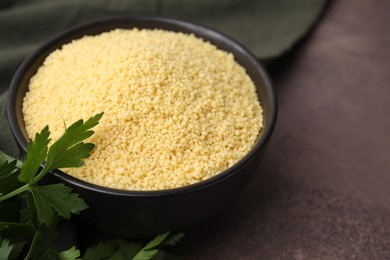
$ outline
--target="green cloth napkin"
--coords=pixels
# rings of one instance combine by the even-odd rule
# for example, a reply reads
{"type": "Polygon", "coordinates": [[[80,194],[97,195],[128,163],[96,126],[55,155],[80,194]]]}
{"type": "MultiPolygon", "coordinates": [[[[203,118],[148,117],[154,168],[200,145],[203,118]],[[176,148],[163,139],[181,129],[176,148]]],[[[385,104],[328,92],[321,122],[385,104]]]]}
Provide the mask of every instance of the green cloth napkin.
{"type": "Polygon", "coordinates": [[[326,0],[199,0],[195,1],[191,0],[0,0],[0,125],[0,150],[14,156],[18,154],[16,145],[9,130],[5,107],[7,90],[14,72],[19,64],[26,55],[39,45],[63,30],[86,21],[116,15],[146,15],[151,14],[179,18],[200,23],[221,31],[233,37],[246,46],[261,60],[267,60],[276,58],[291,48],[295,42],[304,36],[314,24],[326,4],[326,0]]]}

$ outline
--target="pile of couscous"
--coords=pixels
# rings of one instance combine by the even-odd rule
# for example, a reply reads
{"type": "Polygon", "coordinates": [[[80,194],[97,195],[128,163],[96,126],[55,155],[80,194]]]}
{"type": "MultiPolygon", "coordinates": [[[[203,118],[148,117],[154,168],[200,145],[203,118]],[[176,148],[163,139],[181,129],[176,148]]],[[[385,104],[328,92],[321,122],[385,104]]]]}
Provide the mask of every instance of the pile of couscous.
{"type": "Polygon", "coordinates": [[[57,139],[64,131],[64,124],[70,124],[81,118],[86,119],[100,112],[105,112],[100,124],[94,129],[95,133],[88,141],[97,145],[83,167],[63,170],[69,174],[84,181],[107,187],[129,190],[160,190],[188,185],[207,179],[229,168],[247,154],[258,137],[262,126],[262,110],[257,97],[255,87],[243,68],[235,61],[233,55],[218,49],[213,45],[192,35],[161,30],[116,29],[96,36],[86,36],[63,46],[49,55],[30,82],[28,91],[24,99],[23,111],[27,132],[31,138],[45,126],[49,125],[52,139],[57,139]]]}

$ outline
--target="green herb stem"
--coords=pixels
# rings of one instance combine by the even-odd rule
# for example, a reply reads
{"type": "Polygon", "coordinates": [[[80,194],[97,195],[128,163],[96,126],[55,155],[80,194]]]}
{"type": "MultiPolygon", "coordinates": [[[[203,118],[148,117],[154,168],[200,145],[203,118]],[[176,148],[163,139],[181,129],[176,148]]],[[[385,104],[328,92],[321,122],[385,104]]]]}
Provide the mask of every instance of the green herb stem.
{"type": "Polygon", "coordinates": [[[33,185],[40,181],[49,171],[49,170],[51,170],[46,167],[45,166],[33,180],[30,184],[26,184],[11,192],[4,195],[0,197],[0,202],[1,202],[19,194],[29,189],[31,185],[33,185]]]}
{"type": "Polygon", "coordinates": [[[0,197],[0,202],[1,202],[8,199],[21,193],[28,190],[30,186],[29,184],[25,184],[24,186],[19,187],[19,188],[0,197]]]}
{"type": "Polygon", "coordinates": [[[46,167],[45,166],[33,180],[30,184],[26,184],[11,192],[4,195],[0,197],[0,202],[1,202],[19,194],[29,189],[31,185],[33,185],[40,181],[48,172],[50,170],[46,167]]]}
{"type": "Polygon", "coordinates": [[[49,168],[45,166],[39,173],[37,176],[35,176],[31,184],[32,185],[38,182],[48,173],[50,169],[47,169],[49,168]]]}

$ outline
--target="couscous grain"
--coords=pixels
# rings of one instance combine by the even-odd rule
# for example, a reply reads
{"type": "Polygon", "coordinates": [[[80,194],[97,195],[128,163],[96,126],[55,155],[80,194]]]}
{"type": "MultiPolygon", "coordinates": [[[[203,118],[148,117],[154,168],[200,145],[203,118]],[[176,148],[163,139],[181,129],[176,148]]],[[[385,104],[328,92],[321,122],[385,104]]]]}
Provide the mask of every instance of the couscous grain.
{"type": "Polygon", "coordinates": [[[89,140],[97,145],[92,154],[81,168],[64,170],[72,176],[102,186],[130,190],[159,190],[183,186],[204,180],[229,168],[248,153],[258,136],[262,127],[262,110],[257,97],[254,85],[245,71],[234,59],[233,55],[218,49],[213,45],[192,35],[161,30],[116,29],[96,36],[88,36],[75,40],[50,54],[30,82],[28,91],[24,99],[23,111],[27,132],[30,139],[47,124],[54,140],[64,131],[64,121],[69,124],[81,118],[85,119],[104,110],[104,117],[95,129],[96,133],[89,140]]]}

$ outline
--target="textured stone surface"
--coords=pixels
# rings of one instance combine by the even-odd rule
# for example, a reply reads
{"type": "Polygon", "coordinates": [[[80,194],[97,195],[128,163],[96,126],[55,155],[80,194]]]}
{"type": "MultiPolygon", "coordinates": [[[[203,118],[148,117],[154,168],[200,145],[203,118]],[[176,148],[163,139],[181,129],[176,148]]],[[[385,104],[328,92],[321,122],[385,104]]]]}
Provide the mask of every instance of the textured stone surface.
{"type": "Polygon", "coordinates": [[[194,231],[188,232],[187,237],[181,244],[181,252],[185,259],[390,259],[390,72],[390,36],[388,26],[390,22],[390,2],[383,0],[368,1],[362,0],[339,0],[331,3],[322,21],[307,41],[291,56],[271,67],[279,99],[279,116],[277,126],[265,157],[257,174],[239,197],[225,211],[194,231]]]}

